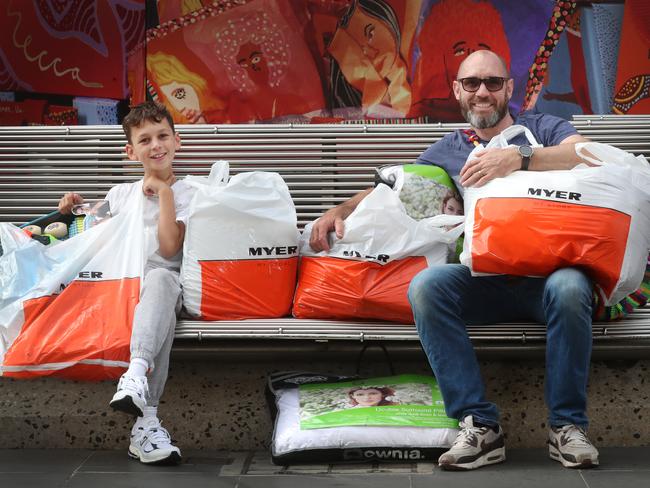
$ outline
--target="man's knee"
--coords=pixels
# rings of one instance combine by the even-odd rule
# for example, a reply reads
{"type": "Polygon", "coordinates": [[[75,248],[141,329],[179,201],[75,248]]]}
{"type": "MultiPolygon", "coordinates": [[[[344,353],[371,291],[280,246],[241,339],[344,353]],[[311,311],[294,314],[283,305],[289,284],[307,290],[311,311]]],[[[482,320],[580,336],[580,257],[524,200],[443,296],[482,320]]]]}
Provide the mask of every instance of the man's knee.
{"type": "Polygon", "coordinates": [[[590,307],[592,302],[592,283],[585,273],[575,268],[564,268],[555,272],[547,278],[544,296],[546,306],[551,305],[561,308],[568,313],[572,310],[578,311],[585,310],[585,307],[590,307]]]}
{"type": "Polygon", "coordinates": [[[444,300],[448,290],[457,285],[459,275],[465,275],[465,269],[459,265],[440,265],[424,269],[413,278],[408,289],[408,297],[413,309],[416,310],[420,307],[432,306],[440,300],[444,300]]]}

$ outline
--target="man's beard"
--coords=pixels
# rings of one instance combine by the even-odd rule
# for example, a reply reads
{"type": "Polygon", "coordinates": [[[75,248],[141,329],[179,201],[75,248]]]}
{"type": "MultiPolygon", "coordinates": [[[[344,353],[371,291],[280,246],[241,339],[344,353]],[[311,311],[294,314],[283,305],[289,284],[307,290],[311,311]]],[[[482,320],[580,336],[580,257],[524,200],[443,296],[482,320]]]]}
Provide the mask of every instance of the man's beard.
{"type": "Polygon", "coordinates": [[[506,100],[501,104],[497,102],[496,108],[488,115],[482,116],[477,115],[471,111],[469,103],[462,99],[459,103],[460,103],[462,115],[471,126],[477,129],[486,129],[495,127],[508,113],[508,100],[506,100]]]}

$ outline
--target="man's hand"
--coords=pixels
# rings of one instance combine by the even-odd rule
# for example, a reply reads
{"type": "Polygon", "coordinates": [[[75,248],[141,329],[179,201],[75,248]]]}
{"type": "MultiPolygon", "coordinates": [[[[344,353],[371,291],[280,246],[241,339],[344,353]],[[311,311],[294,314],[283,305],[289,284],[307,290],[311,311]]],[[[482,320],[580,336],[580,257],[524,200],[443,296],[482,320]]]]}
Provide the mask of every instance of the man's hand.
{"type": "Polygon", "coordinates": [[[460,184],[464,187],[481,187],[490,181],[495,178],[504,177],[515,171],[521,169],[521,164],[522,160],[515,146],[508,148],[493,148],[487,149],[477,152],[472,160],[467,161],[460,172],[460,184]]]}
{"type": "Polygon", "coordinates": [[[344,220],[355,210],[358,205],[374,188],[368,188],[354,196],[345,202],[340,204],[324,213],[319,219],[314,222],[310,238],[310,247],[316,252],[331,250],[328,240],[328,233],[332,231],[336,231],[336,237],[340,239],[344,236],[344,220]]]}
{"type": "Polygon", "coordinates": [[[58,211],[62,214],[70,214],[74,205],[81,204],[84,200],[82,196],[76,193],[68,192],[61,198],[58,204],[58,211]]]}
{"type": "Polygon", "coordinates": [[[169,188],[169,185],[164,181],[154,175],[146,175],[143,181],[143,191],[145,195],[150,196],[156,196],[164,188],[169,188]]]}
{"type": "Polygon", "coordinates": [[[344,220],[349,214],[346,209],[339,206],[331,209],[326,212],[317,220],[313,224],[309,243],[311,248],[316,252],[324,251],[329,251],[330,247],[328,239],[328,233],[335,230],[337,238],[342,238],[344,233],[344,220]]]}

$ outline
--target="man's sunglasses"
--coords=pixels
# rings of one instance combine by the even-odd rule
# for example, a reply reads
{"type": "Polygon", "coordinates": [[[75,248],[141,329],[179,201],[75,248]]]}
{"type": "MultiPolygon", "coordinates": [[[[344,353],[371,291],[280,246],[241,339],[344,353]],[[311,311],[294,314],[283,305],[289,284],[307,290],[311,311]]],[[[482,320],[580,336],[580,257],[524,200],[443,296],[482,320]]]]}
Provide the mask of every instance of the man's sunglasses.
{"type": "Polygon", "coordinates": [[[485,84],[486,89],[491,92],[495,92],[500,90],[503,88],[504,82],[510,78],[496,77],[481,78],[475,77],[467,77],[456,80],[460,82],[464,90],[468,92],[475,92],[479,90],[481,83],[485,84]]]}

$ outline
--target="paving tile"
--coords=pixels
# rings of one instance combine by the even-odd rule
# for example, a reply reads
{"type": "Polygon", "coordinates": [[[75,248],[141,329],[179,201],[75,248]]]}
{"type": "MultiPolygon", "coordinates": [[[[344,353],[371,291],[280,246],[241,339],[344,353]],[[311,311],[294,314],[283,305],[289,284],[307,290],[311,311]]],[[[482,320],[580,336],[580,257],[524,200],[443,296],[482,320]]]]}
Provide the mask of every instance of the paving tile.
{"type": "MultiPolygon", "coordinates": [[[[215,473],[204,472],[200,473],[176,472],[160,472],[140,473],[77,473],[65,484],[65,488],[140,488],[144,487],[167,488],[177,488],[181,486],[195,488],[233,488],[237,486],[237,478],[218,477],[215,473]]],[[[49,485],[43,485],[44,488],[49,485]]]]}
{"type": "MultiPolygon", "coordinates": [[[[600,464],[598,470],[626,470],[630,469],[650,471],[650,446],[646,447],[636,447],[632,449],[614,448],[599,448],[599,458],[600,464]]],[[[647,473],[648,479],[650,480],[650,474],[647,473]]],[[[650,481],[647,482],[648,485],[650,485],[650,481]]]]}
{"type": "Polygon", "coordinates": [[[350,474],[369,474],[375,472],[377,464],[370,463],[343,463],[333,464],[329,465],[330,473],[343,475],[350,474]]]}
{"type": "Polygon", "coordinates": [[[408,474],[417,472],[417,463],[379,463],[375,465],[374,472],[378,473],[397,474],[408,474]]]}
{"type": "Polygon", "coordinates": [[[118,473],[151,472],[159,471],[166,472],[211,472],[218,475],[224,466],[229,464],[233,461],[226,451],[183,451],[183,462],[176,466],[148,466],[129,457],[125,450],[118,451],[96,451],[79,467],[79,472],[118,473]]]}
{"type": "Polygon", "coordinates": [[[410,475],[388,475],[384,474],[358,475],[353,474],[345,475],[330,475],[315,475],[311,476],[303,475],[250,476],[240,477],[237,487],[242,488],[341,488],[349,487],[356,488],[386,488],[409,487],[410,483],[410,475]]]}
{"type": "Polygon", "coordinates": [[[54,450],[40,449],[0,449],[0,473],[22,472],[29,473],[39,473],[43,472],[52,473],[71,473],[76,469],[88,458],[94,453],[90,450],[74,449],[58,449],[54,450]]]}
{"type": "Polygon", "coordinates": [[[586,484],[580,475],[580,471],[539,469],[532,470],[520,469],[507,469],[506,464],[487,467],[465,472],[448,472],[438,470],[435,474],[428,476],[412,476],[411,488],[430,488],[434,486],[442,486],[446,488],[465,488],[475,486],[486,488],[522,487],[529,488],[587,488],[586,484]]]}
{"type": "Polygon", "coordinates": [[[437,471],[438,467],[437,463],[425,462],[421,462],[416,464],[416,473],[421,475],[432,474],[436,469],[437,471]]]}
{"type": "Polygon", "coordinates": [[[220,476],[238,476],[243,474],[253,453],[246,451],[242,451],[238,452],[228,452],[227,455],[228,458],[231,462],[222,466],[220,472],[220,476]]]}
{"type": "Polygon", "coordinates": [[[4,473],[0,474],[0,486],[4,487],[19,488],[62,488],[66,486],[65,483],[69,475],[66,473],[53,473],[4,473]]]}
{"type": "Polygon", "coordinates": [[[650,486],[650,476],[647,470],[623,471],[611,471],[596,469],[582,471],[582,475],[589,488],[644,488],[650,486]]]}
{"type": "Polygon", "coordinates": [[[265,451],[255,451],[250,459],[246,470],[246,474],[257,475],[263,475],[280,474],[285,472],[287,468],[284,466],[277,466],[272,463],[270,453],[265,451]]]}
{"type": "Polygon", "coordinates": [[[306,464],[304,465],[290,465],[285,468],[282,472],[284,474],[298,474],[296,475],[305,474],[330,474],[331,466],[327,464],[306,464]]]}

